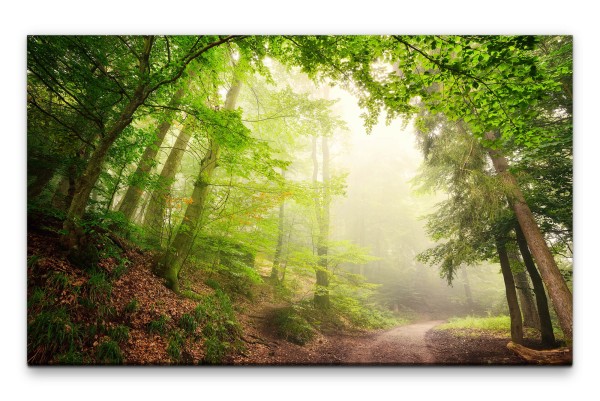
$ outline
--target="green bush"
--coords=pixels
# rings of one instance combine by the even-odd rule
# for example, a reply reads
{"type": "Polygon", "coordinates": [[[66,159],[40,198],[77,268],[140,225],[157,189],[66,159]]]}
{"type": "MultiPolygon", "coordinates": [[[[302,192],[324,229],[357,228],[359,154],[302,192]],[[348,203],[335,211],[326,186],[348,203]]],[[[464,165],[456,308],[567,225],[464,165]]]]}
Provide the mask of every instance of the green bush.
{"type": "Polygon", "coordinates": [[[151,321],[148,325],[148,329],[149,333],[157,333],[163,335],[166,333],[168,327],[167,325],[168,321],[168,317],[165,315],[161,315],[157,320],[151,321]]]}
{"type": "Polygon", "coordinates": [[[121,350],[117,342],[112,340],[108,340],[101,343],[96,351],[96,355],[97,363],[101,364],[105,364],[114,365],[123,363],[123,358],[121,350]]]}
{"type": "Polygon", "coordinates": [[[123,325],[119,325],[117,326],[109,329],[108,331],[108,335],[115,341],[119,343],[121,343],[129,339],[129,328],[123,325]]]}
{"type": "Polygon", "coordinates": [[[409,323],[404,319],[394,318],[390,312],[379,309],[376,305],[366,303],[365,301],[348,296],[340,295],[333,295],[331,299],[334,312],[345,318],[355,327],[365,329],[374,329],[387,328],[396,325],[409,323]]]}
{"type": "Polygon", "coordinates": [[[303,345],[310,341],[314,337],[315,333],[313,328],[304,317],[302,317],[294,307],[288,307],[279,310],[275,313],[274,322],[277,328],[277,334],[286,340],[299,345],[303,345]]]}

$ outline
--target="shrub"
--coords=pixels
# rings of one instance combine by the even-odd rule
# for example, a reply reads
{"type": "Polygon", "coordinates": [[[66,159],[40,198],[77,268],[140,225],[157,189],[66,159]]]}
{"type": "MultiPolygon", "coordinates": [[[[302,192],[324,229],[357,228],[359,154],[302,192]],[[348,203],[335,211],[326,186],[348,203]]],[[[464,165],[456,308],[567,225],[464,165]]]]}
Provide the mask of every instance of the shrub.
{"type": "Polygon", "coordinates": [[[97,363],[102,364],[110,364],[108,365],[122,364],[123,358],[121,350],[117,342],[112,340],[108,340],[101,343],[98,348],[96,352],[97,363]]]}
{"type": "Polygon", "coordinates": [[[302,317],[294,307],[288,307],[279,310],[275,313],[274,322],[277,327],[277,334],[286,340],[299,345],[303,345],[310,341],[314,336],[315,333],[312,327],[304,317],[302,317]]]}

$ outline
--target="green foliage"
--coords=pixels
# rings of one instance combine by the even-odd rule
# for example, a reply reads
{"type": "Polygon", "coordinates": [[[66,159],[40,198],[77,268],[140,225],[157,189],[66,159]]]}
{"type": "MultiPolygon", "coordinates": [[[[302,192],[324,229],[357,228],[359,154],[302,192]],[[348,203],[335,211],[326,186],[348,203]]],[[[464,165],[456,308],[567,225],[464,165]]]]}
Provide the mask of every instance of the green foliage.
{"type": "Polygon", "coordinates": [[[193,334],[197,328],[198,324],[194,316],[191,315],[186,313],[181,316],[178,323],[179,327],[184,330],[187,334],[193,334]]]}
{"type": "Polygon", "coordinates": [[[124,342],[129,339],[129,327],[122,325],[118,325],[118,326],[111,328],[108,330],[108,334],[111,338],[113,340],[117,342],[117,343],[121,343],[124,342]]]}
{"type": "Polygon", "coordinates": [[[79,326],[72,322],[66,308],[62,307],[40,312],[28,325],[28,349],[31,351],[39,348],[40,352],[48,356],[50,356],[73,350],[79,338],[80,333],[79,326]]]}
{"type": "Polygon", "coordinates": [[[221,290],[221,288],[220,283],[216,280],[212,278],[210,278],[205,281],[205,283],[206,285],[215,290],[221,290]]]}
{"type": "Polygon", "coordinates": [[[87,284],[88,288],[88,296],[90,300],[95,303],[103,303],[107,302],[110,298],[112,291],[112,286],[106,276],[106,274],[100,271],[95,271],[90,274],[90,277],[87,284]]]}
{"type": "Polygon", "coordinates": [[[124,308],[124,312],[128,314],[132,314],[138,311],[139,307],[139,302],[136,298],[132,298],[125,306],[124,308]]]}
{"type": "Polygon", "coordinates": [[[340,295],[335,293],[331,298],[332,305],[335,312],[349,321],[353,327],[365,329],[374,329],[387,328],[395,325],[406,324],[409,322],[405,319],[394,318],[389,311],[384,310],[374,303],[366,303],[365,300],[358,297],[340,295]]]}
{"type": "Polygon", "coordinates": [[[112,340],[104,340],[98,347],[96,351],[96,362],[100,364],[111,365],[118,365],[123,363],[123,357],[122,352],[117,342],[112,340]]]}
{"type": "Polygon", "coordinates": [[[28,298],[27,305],[28,309],[31,308],[38,307],[42,307],[47,303],[45,291],[42,288],[36,287],[28,298]]]}
{"type": "Polygon", "coordinates": [[[54,287],[59,291],[63,290],[67,288],[69,284],[69,277],[65,274],[61,272],[55,271],[53,271],[48,280],[50,286],[54,287]]]}
{"type": "Polygon", "coordinates": [[[168,326],[169,317],[165,315],[161,315],[158,319],[151,321],[148,325],[148,329],[149,333],[157,333],[163,335],[167,332],[168,326]]]}
{"type": "Polygon", "coordinates": [[[37,265],[41,258],[37,255],[32,255],[27,258],[27,267],[30,269],[34,269],[37,265]]]}
{"type": "Polygon", "coordinates": [[[56,359],[57,359],[58,364],[65,365],[81,365],[84,363],[84,359],[83,354],[79,352],[74,350],[69,350],[68,352],[58,355],[56,359]]]}
{"type": "Polygon", "coordinates": [[[229,298],[223,291],[217,290],[214,295],[206,296],[199,304],[194,311],[194,316],[198,322],[202,327],[202,334],[205,340],[206,353],[204,362],[212,364],[221,363],[226,355],[230,352],[243,349],[241,341],[242,331],[240,324],[237,321],[233,307],[229,298]]]}
{"type": "Polygon", "coordinates": [[[277,310],[274,316],[273,321],[277,328],[277,334],[286,340],[302,346],[314,338],[315,332],[313,328],[295,307],[291,306],[277,310]]]}
{"type": "Polygon", "coordinates": [[[462,318],[451,318],[448,322],[441,325],[436,328],[438,330],[463,329],[485,330],[488,331],[500,332],[510,334],[510,317],[505,315],[501,315],[497,316],[483,317],[469,316],[462,318]]]}
{"type": "Polygon", "coordinates": [[[167,348],[167,352],[173,362],[180,362],[182,355],[182,348],[184,345],[184,336],[177,330],[173,332],[172,331],[167,348]]]}

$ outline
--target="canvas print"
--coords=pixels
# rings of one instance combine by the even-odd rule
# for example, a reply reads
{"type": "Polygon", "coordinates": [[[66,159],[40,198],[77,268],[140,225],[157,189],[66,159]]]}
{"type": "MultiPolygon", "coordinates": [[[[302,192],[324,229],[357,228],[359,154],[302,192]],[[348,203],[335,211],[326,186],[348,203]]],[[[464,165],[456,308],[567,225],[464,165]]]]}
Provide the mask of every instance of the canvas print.
{"type": "Polygon", "coordinates": [[[504,36],[400,35],[286,35],[28,36],[27,42],[27,364],[32,365],[571,365],[573,341],[572,268],[573,56],[571,36],[504,36]]]}

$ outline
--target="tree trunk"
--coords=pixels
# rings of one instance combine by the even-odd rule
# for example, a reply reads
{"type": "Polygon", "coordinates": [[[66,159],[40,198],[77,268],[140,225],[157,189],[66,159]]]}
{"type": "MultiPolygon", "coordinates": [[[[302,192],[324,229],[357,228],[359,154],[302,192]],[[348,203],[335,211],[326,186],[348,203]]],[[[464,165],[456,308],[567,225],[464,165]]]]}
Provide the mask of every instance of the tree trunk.
{"type": "Polygon", "coordinates": [[[170,189],[174,181],[182,159],[191,137],[189,131],[190,127],[187,123],[181,130],[171,151],[161,171],[157,188],[152,191],[146,212],[144,216],[143,225],[153,233],[159,239],[162,235],[164,220],[164,212],[166,205],[166,200],[170,193],[170,189]]]}
{"type": "Polygon", "coordinates": [[[278,233],[278,238],[274,256],[272,269],[271,271],[270,278],[275,282],[279,282],[279,275],[280,265],[282,253],[284,234],[284,201],[282,201],[279,208],[278,233]]]}
{"type": "MultiPolygon", "coordinates": [[[[196,231],[204,212],[211,178],[218,162],[220,151],[220,145],[215,141],[210,138],[209,149],[201,162],[199,174],[194,186],[194,190],[192,196],[192,202],[187,206],[183,220],[172,243],[167,250],[159,268],[159,272],[162,277],[166,279],[166,285],[175,292],[179,292],[179,287],[178,276],[193,244],[196,231]]],[[[241,85],[237,79],[231,87],[227,94],[224,110],[234,110],[241,85]]]]}
{"type": "MultiPolygon", "coordinates": [[[[127,220],[131,219],[137,207],[143,191],[143,185],[140,185],[148,175],[155,162],[155,159],[167,133],[171,127],[175,112],[171,111],[165,116],[166,120],[159,125],[156,131],[156,138],[153,143],[147,146],[140,160],[136,170],[132,175],[133,181],[126,192],[119,208],[119,211],[122,212],[127,220]]],[[[184,88],[180,88],[174,95],[169,104],[170,107],[176,107],[184,93],[184,88]]]]}
{"type": "MultiPolygon", "coordinates": [[[[572,342],[573,332],[573,305],[571,292],[561,274],[529,207],[528,206],[515,178],[508,170],[508,161],[499,151],[490,149],[488,151],[496,171],[506,188],[509,201],[516,216],[530,250],[539,269],[557,315],[562,330],[568,342],[572,342]]],[[[485,138],[493,140],[496,136],[492,133],[488,133],[485,138]]]]}
{"type": "Polygon", "coordinates": [[[461,273],[463,281],[463,285],[468,309],[471,314],[474,310],[474,304],[469,280],[468,275],[466,268],[462,268],[461,273]]]}
{"type": "Polygon", "coordinates": [[[522,318],[518,303],[514,280],[505,246],[501,240],[497,239],[496,244],[498,255],[500,260],[501,270],[505,284],[506,296],[509,310],[511,325],[511,340],[518,344],[523,344],[523,333],[522,318]]]}
{"type": "MultiPolygon", "coordinates": [[[[323,177],[322,190],[323,196],[321,202],[317,201],[315,205],[319,230],[317,241],[317,246],[318,264],[316,274],[316,286],[314,298],[314,302],[316,307],[324,309],[330,307],[329,284],[328,258],[329,222],[329,192],[328,188],[329,180],[329,150],[327,137],[322,136],[322,179],[323,177]]],[[[317,180],[318,172],[318,163],[316,155],[317,146],[316,143],[316,137],[313,137],[313,161],[314,165],[313,174],[313,182],[315,186],[315,199],[319,200],[320,198],[317,180]]]]}
{"type": "Polygon", "coordinates": [[[547,299],[542,280],[536,268],[528,248],[520,226],[517,223],[515,228],[517,241],[525,266],[530,277],[533,286],[539,318],[542,341],[543,345],[552,345],[555,343],[555,339],[547,299]]]}
{"type": "Polygon", "coordinates": [[[525,271],[519,271],[514,273],[518,297],[520,302],[524,326],[538,329],[540,328],[539,319],[539,315],[537,311],[533,297],[532,291],[529,285],[529,281],[525,271]]]}

